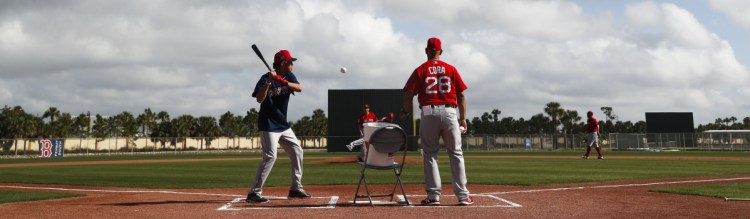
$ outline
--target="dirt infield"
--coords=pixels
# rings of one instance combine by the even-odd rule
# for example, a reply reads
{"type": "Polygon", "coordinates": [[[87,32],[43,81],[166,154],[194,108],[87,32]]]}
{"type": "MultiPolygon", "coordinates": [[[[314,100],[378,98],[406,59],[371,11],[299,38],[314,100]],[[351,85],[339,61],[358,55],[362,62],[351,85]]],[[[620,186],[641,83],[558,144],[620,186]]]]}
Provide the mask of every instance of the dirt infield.
{"type": "MultiPolygon", "coordinates": [[[[670,179],[615,181],[611,182],[555,185],[527,187],[503,186],[469,185],[477,204],[470,206],[458,206],[449,186],[445,184],[440,206],[403,206],[391,205],[375,206],[351,204],[356,187],[352,185],[342,186],[309,186],[305,188],[315,198],[288,200],[279,196],[285,196],[287,188],[280,187],[266,188],[264,195],[273,199],[268,204],[250,204],[243,202],[247,188],[224,189],[154,190],[150,189],[18,184],[0,184],[0,190],[69,192],[88,194],[84,197],[8,204],[0,205],[0,210],[5,218],[239,218],[288,218],[305,216],[311,218],[379,218],[392,216],[409,218],[450,217],[473,218],[485,217],[540,218],[625,218],[642,217],[655,218],[659,217],[678,218],[733,218],[744,217],[750,214],[750,201],[724,201],[724,199],[648,192],[650,188],[664,187],[710,185],[743,182],[750,182],[750,175],[670,179]]],[[[413,204],[418,204],[425,196],[421,185],[406,185],[408,200],[413,204]]],[[[382,192],[392,187],[379,184],[373,187],[376,192],[382,192]]]]}
{"type": "MultiPolygon", "coordinates": [[[[411,206],[391,205],[380,205],[373,207],[364,204],[352,205],[356,185],[334,186],[306,186],[306,190],[315,197],[308,199],[287,200],[284,196],[287,192],[287,187],[272,187],[264,189],[264,195],[273,199],[269,204],[250,204],[243,202],[248,188],[212,189],[151,189],[0,183],[0,190],[65,192],[83,194],[88,196],[73,198],[5,204],[0,204],[0,210],[5,218],[249,218],[288,218],[295,217],[318,218],[381,218],[385,217],[430,218],[435,217],[484,218],[488,217],[499,218],[627,218],[640,217],[655,218],[659,217],[678,218],[740,218],[750,215],[750,201],[728,201],[716,198],[649,192],[651,188],[726,184],[750,181],[750,174],[739,175],[669,179],[631,180],[590,183],[537,186],[510,186],[468,185],[477,204],[470,206],[458,206],[450,185],[443,185],[444,191],[440,206],[418,206],[419,201],[425,197],[422,185],[405,185],[411,206]]],[[[108,161],[104,163],[189,162],[212,160],[249,160],[257,158],[227,158],[219,159],[144,160],[108,161]]],[[[351,158],[320,159],[306,164],[354,162],[351,158]]],[[[660,159],[709,160],[715,158],[695,157],[641,157],[645,159],[660,159]]],[[[36,163],[27,165],[64,165],[95,164],[91,162],[57,162],[53,163],[36,163]]],[[[375,193],[381,193],[393,187],[386,185],[371,186],[375,193]]],[[[417,159],[411,159],[407,162],[422,162],[417,159]]],[[[633,159],[639,157],[611,157],[633,159]]],[[[376,203],[383,203],[382,199],[376,199],[376,203]]],[[[12,165],[0,165],[5,168],[12,165]]]]}

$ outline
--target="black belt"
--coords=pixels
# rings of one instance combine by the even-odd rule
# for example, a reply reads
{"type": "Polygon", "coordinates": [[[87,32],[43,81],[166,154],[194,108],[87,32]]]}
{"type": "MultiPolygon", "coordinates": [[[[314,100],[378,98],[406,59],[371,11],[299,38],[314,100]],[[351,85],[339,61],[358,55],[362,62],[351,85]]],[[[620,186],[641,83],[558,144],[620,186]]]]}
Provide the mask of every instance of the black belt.
{"type": "Polygon", "coordinates": [[[447,108],[457,108],[457,105],[451,104],[445,104],[443,105],[430,105],[431,108],[442,107],[440,106],[447,108]]]}

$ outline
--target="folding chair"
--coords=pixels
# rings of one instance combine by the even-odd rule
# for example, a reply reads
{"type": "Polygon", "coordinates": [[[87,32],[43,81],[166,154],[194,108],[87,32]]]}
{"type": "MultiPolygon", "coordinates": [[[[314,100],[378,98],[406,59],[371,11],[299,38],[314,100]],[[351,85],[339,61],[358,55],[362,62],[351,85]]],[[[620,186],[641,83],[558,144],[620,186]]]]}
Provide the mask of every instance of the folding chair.
{"type": "Polygon", "coordinates": [[[400,186],[403,196],[407,206],[410,205],[401,180],[401,176],[406,159],[407,145],[407,138],[405,132],[401,128],[396,125],[388,125],[374,131],[369,140],[364,146],[370,145],[370,147],[364,155],[364,162],[360,162],[361,168],[361,173],[354,199],[353,204],[356,204],[357,199],[367,197],[371,206],[374,206],[372,199],[372,197],[391,197],[390,201],[393,202],[397,186],[400,186]],[[396,182],[389,194],[370,194],[366,179],[366,169],[383,170],[393,170],[396,177],[396,182]],[[403,155],[400,161],[387,166],[377,166],[368,164],[368,155],[373,149],[378,152],[383,153],[395,153],[403,150],[403,155]],[[365,186],[364,187],[366,194],[360,195],[359,193],[361,184],[365,186]]]}

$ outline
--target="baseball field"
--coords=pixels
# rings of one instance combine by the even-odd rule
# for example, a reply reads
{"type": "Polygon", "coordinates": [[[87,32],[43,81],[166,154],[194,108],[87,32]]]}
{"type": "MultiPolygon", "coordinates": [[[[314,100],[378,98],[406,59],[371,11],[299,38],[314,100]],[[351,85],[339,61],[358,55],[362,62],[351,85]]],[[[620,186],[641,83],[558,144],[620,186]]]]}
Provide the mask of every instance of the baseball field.
{"type": "MultiPolygon", "coordinates": [[[[281,153],[264,189],[264,195],[273,199],[268,204],[245,204],[244,198],[261,157],[256,153],[204,153],[85,156],[50,159],[0,159],[0,204],[0,211],[8,218],[102,218],[133,218],[156,217],[164,218],[271,217],[276,218],[300,215],[316,218],[384,217],[393,216],[412,218],[439,217],[499,217],[542,218],[598,217],[615,218],[645,217],[734,218],[746,216],[750,213],[750,194],[750,154],[743,152],[606,152],[604,160],[580,159],[580,152],[466,152],[465,157],[469,188],[476,202],[473,206],[458,206],[451,190],[449,161],[445,155],[439,158],[444,192],[440,206],[418,206],[419,201],[424,198],[421,157],[416,152],[409,154],[402,178],[406,188],[406,199],[413,205],[394,204],[378,198],[374,207],[352,203],[361,170],[350,153],[305,153],[303,184],[313,198],[289,200],[285,198],[289,183],[289,164],[286,154],[281,153]]],[[[395,178],[392,171],[367,171],[367,179],[375,193],[392,189],[395,178]]]]}

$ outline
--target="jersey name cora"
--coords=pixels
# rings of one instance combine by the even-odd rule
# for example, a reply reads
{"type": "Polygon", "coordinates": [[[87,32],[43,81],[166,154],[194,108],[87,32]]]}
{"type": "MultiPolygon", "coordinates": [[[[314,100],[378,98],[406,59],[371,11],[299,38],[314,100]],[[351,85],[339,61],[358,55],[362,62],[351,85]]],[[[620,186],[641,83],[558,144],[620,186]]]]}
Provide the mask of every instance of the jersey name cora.
{"type": "Polygon", "coordinates": [[[443,66],[432,66],[428,67],[429,74],[433,75],[438,74],[445,74],[445,67],[443,66]]]}

